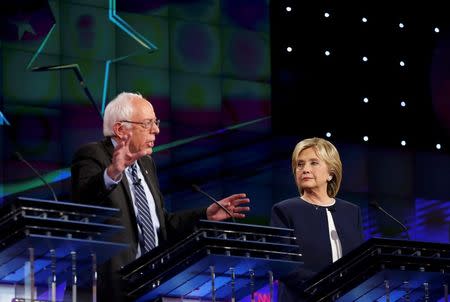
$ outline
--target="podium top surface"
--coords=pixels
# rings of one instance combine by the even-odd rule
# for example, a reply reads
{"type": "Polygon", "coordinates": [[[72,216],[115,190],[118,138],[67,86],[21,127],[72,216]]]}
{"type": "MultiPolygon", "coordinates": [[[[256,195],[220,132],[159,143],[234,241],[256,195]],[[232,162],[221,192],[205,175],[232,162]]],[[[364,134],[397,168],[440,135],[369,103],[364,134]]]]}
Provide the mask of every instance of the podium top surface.
{"type": "Polygon", "coordinates": [[[301,290],[310,301],[381,301],[383,294],[377,294],[385,292],[384,284],[388,282],[388,287],[393,288],[407,280],[411,291],[422,286],[427,283],[431,292],[431,284],[435,283],[441,286],[444,274],[450,266],[450,244],[383,238],[371,238],[349,253],[320,272],[315,276],[303,283],[301,290]],[[362,300],[354,299],[359,296],[362,300]]]}
{"type": "Polygon", "coordinates": [[[68,211],[69,210],[81,212],[88,212],[92,214],[96,214],[109,216],[113,216],[119,214],[120,210],[116,208],[105,207],[87,204],[69,202],[35,198],[19,196],[15,201],[4,204],[1,209],[7,209],[12,207],[23,206],[35,206],[42,209],[64,210],[68,211]]]}
{"type": "Polygon", "coordinates": [[[72,258],[76,253],[76,260],[79,272],[89,270],[94,254],[98,265],[108,260],[114,254],[128,248],[127,244],[117,241],[114,236],[125,229],[118,220],[119,209],[34,198],[20,197],[15,200],[4,205],[0,210],[0,280],[7,282],[16,282],[23,281],[25,275],[23,267],[24,263],[29,260],[31,249],[36,263],[36,273],[35,278],[36,282],[45,283],[49,274],[53,259],[57,261],[60,269],[69,273],[72,266],[72,258]]]}
{"type": "Polygon", "coordinates": [[[223,222],[204,220],[200,220],[193,232],[180,241],[176,242],[171,242],[161,245],[122,268],[121,273],[124,276],[130,275],[152,263],[159,263],[160,259],[171,258],[175,256],[190,255],[193,253],[193,248],[198,248],[213,245],[217,249],[226,248],[230,254],[234,247],[243,250],[247,249],[257,253],[259,249],[275,254],[279,253],[286,258],[290,253],[295,257],[302,257],[298,252],[298,247],[295,243],[295,238],[293,233],[293,229],[244,224],[231,222],[223,222]]]}
{"type": "Polygon", "coordinates": [[[263,234],[267,235],[288,236],[295,238],[293,234],[293,229],[276,227],[267,226],[250,224],[238,223],[234,222],[220,221],[200,220],[197,225],[196,229],[210,229],[225,230],[239,232],[250,232],[263,234]]]}
{"type": "Polygon", "coordinates": [[[226,288],[233,284],[232,275],[235,275],[244,288],[249,286],[248,274],[254,274],[255,287],[267,283],[267,275],[270,270],[274,276],[280,276],[291,270],[298,265],[302,265],[299,247],[295,243],[293,230],[282,228],[227,222],[219,222],[203,220],[198,223],[194,232],[182,240],[171,245],[160,246],[124,267],[120,272],[123,280],[127,286],[127,295],[138,301],[148,301],[160,296],[182,296],[192,298],[211,299],[211,292],[206,290],[203,296],[195,290],[200,284],[204,284],[209,277],[211,267],[214,267],[214,274],[222,281],[223,293],[219,294],[220,288],[216,297],[222,299],[229,298],[226,288]]]}

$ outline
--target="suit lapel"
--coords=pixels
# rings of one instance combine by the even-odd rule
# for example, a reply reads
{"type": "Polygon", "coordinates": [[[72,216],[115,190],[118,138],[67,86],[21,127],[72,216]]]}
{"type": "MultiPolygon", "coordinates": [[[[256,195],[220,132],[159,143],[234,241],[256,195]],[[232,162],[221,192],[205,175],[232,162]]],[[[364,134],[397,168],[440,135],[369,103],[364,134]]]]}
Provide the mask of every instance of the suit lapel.
{"type": "MultiPolygon", "coordinates": [[[[162,240],[166,239],[165,219],[164,212],[163,203],[159,193],[158,182],[156,178],[156,173],[153,161],[148,155],[138,160],[141,171],[153,197],[155,204],[156,211],[160,224],[160,235],[162,236],[162,240]]],[[[126,194],[126,201],[129,211],[136,236],[136,243],[138,240],[138,235],[136,215],[132,201],[132,195],[127,177],[123,174],[122,179],[120,184],[121,188],[126,194]]],[[[114,147],[109,137],[102,142],[108,155],[111,160],[113,158],[114,147]]]]}
{"type": "Polygon", "coordinates": [[[164,222],[163,208],[162,201],[160,198],[159,191],[157,184],[156,174],[154,170],[153,165],[150,158],[145,157],[138,160],[139,165],[146,182],[148,185],[154,200],[156,210],[161,227],[164,222]]]}
{"type": "Polygon", "coordinates": [[[336,209],[332,214],[333,218],[339,238],[339,239],[341,243],[342,251],[344,255],[348,252],[349,252],[347,248],[349,246],[348,242],[348,238],[346,237],[347,233],[346,232],[348,223],[352,220],[347,217],[348,212],[345,211],[345,209],[341,209],[340,205],[336,199],[335,209],[336,209]]]}

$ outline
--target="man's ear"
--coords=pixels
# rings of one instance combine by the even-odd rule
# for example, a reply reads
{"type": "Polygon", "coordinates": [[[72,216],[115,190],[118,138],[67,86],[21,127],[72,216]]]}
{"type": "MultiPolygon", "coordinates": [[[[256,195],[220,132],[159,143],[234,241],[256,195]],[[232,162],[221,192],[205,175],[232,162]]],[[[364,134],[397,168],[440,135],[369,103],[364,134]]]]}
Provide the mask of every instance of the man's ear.
{"type": "Polygon", "coordinates": [[[118,138],[122,138],[125,133],[124,132],[124,128],[122,123],[116,122],[113,126],[113,131],[116,137],[117,136],[118,138]]]}

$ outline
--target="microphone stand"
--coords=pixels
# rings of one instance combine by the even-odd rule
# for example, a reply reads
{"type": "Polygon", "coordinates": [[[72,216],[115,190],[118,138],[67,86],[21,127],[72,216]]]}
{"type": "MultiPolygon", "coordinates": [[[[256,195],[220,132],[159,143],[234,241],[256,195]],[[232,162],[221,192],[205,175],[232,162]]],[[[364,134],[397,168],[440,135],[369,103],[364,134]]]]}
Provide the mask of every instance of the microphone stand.
{"type": "Polygon", "coordinates": [[[58,202],[58,200],[55,192],[48,182],[44,179],[40,173],[26,160],[23,157],[19,152],[16,152],[14,153],[17,158],[28,166],[39,178],[50,190],[53,196],[54,200],[54,201],[58,202]]]}
{"type": "Polygon", "coordinates": [[[369,203],[371,206],[381,211],[382,212],[398,224],[400,225],[405,232],[407,236],[408,240],[412,240],[411,239],[408,232],[409,229],[400,221],[380,206],[376,201],[373,201],[369,203]]]}
{"type": "Polygon", "coordinates": [[[234,217],[232,213],[221,204],[213,197],[211,196],[207,193],[200,189],[200,187],[194,184],[191,184],[192,188],[197,192],[201,193],[202,194],[211,200],[225,211],[231,218],[234,223],[236,222],[234,217]]]}

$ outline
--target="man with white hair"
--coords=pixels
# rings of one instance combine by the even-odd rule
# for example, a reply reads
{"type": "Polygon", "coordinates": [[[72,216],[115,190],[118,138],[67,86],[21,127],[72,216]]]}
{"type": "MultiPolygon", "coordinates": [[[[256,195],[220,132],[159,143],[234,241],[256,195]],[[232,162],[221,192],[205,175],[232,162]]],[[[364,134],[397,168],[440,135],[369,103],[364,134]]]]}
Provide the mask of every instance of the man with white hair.
{"type": "MultiPolygon", "coordinates": [[[[174,213],[170,213],[165,209],[157,178],[155,164],[151,156],[156,138],[160,131],[160,121],[156,116],[153,106],[139,94],[123,92],[108,104],[105,110],[103,125],[104,140],[88,144],[82,147],[75,153],[71,166],[73,200],[78,202],[118,208],[121,212],[120,220],[125,229],[117,239],[130,245],[128,249],[113,257],[99,269],[99,301],[123,301],[117,270],[164,242],[191,231],[199,219],[222,220],[229,218],[229,214],[215,203],[203,208],[174,213]]],[[[231,195],[219,201],[235,218],[244,218],[249,208],[247,204],[249,200],[244,193],[231,195]]]]}

